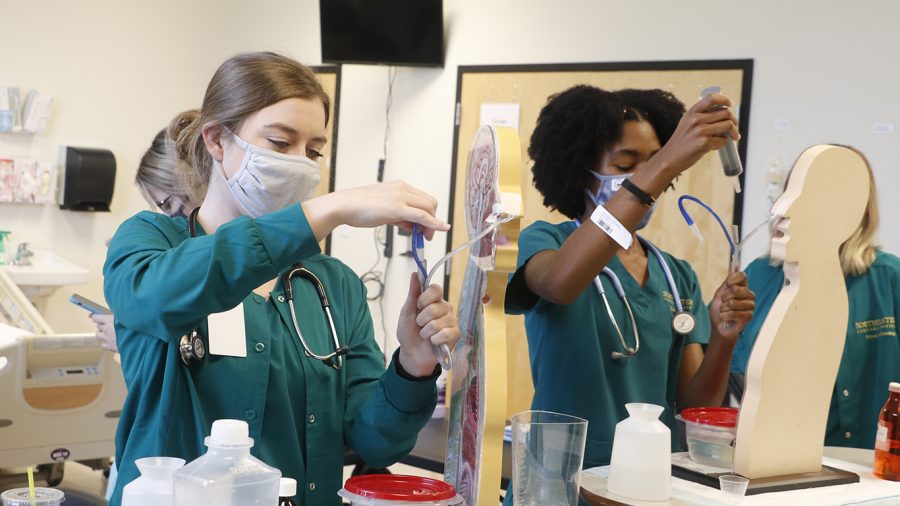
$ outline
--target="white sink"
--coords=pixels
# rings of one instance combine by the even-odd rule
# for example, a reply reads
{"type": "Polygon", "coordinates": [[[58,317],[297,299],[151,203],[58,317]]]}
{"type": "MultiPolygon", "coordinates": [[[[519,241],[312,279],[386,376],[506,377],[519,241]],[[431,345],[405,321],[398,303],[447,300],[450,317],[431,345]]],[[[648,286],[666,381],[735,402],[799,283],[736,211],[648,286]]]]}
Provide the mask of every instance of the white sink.
{"type": "Polygon", "coordinates": [[[34,255],[29,258],[31,265],[3,265],[2,268],[16,284],[22,287],[47,287],[53,290],[64,285],[75,285],[87,283],[89,276],[89,271],[85,268],[78,265],[52,252],[39,250],[33,250],[34,255]]]}

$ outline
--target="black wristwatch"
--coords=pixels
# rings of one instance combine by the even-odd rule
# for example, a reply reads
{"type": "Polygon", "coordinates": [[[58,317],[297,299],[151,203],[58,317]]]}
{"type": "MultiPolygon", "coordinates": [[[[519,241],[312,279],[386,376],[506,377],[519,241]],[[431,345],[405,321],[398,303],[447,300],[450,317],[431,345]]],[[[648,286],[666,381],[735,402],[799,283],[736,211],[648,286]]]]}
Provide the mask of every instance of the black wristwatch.
{"type": "Polygon", "coordinates": [[[621,186],[626,189],[630,192],[643,204],[648,208],[652,207],[655,203],[655,199],[647,193],[638,187],[634,184],[628,179],[624,179],[621,186]]]}

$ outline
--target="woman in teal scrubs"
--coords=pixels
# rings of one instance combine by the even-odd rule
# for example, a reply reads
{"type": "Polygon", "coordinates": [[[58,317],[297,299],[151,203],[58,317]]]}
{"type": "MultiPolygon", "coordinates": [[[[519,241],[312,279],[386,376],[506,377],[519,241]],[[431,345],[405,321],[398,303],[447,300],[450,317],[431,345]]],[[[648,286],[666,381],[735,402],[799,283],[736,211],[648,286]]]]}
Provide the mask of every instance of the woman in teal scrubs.
{"type": "Polygon", "coordinates": [[[740,330],[753,314],[753,296],[742,273],[732,274],[718,289],[708,309],[704,303],[696,275],[687,263],[663,252],[662,257],[671,271],[684,310],[693,316],[696,327],[685,335],[673,331],[675,303],[660,261],[634,234],[648,218],[652,202],[679,175],[706,153],[724,145],[723,133],[739,138],[729,98],[719,95],[708,96],[685,113],[683,105],[672,94],[658,90],[626,90],[611,92],[588,86],[577,86],[552,97],[541,112],[529,146],[535,185],[547,205],[573,220],[555,224],[539,221],[526,228],[520,236],[518,266],[507,287],[506,310],[512,314],[524,314],[535,391],[532,408],[579,416],[589,421],[584,468],[609,464],[615,424],[626,417],[625,403],[652,403],[666,407],[662,418],[671,428],[675,411],[692,406],[719,406],[723,400],[732,348],[740,330]],[[629,347],[636,347],[630,318],[608,276],[600,274],[608,266],[619,279],[633,311],[640,338],[640,349],[629,358],[622,344],[593,281],[598,275],[609,299],[610,307],[629,347]],[[611,234],[596,224],[598,205],[615,219],[604,221],[611,234]],[[618,221],[631,245],[627,249],[613,240],[618,221]]]}
{"type": "MultiPolygon", "coordinates": [[[[435,381],[440,370],[431,343],[454,345],[459,335],[456,317],[436,284],[420,293],[416,277],[411,275],[408,298],[401,310],[397,331],[400,346],[387,368],[374,338],[364,285],[349,267],[319,252],[319,244],[338,224],[369,228],[390,222],[406,228],[417,222],[432,232],[449,228],[435,217],[435,199],[399,181],[311,197],[319,182],[318,159],[324,146],[330,100],[312,72],[295,61],[272,53],[253,53],[234,56],[220,66],[209,84],[201,110],[183,114],[173,122],[172,134],[181,157],[191,162],[194,189],[209,186],[201,207],[187,219],[143,211],[122,224],[111,242],[104,270],[106,298],[116,316],[116,329],[128,391],[116,436],[119,476],[111,504],[120,504],[122,487],[139,475],[133,461],[146,456],[176,456],[191,461],[205,452],[203,441],[215,419],[245,419],[255,442],[254,455],[299,482],[298,502],[307,505],[339,504],[344,446],[350,446],[371,466],[388,466],[408,453],[435,406],[435,381]],[[293,322],[281,276],[298,262],[320,279],[330,304],[336,336],[348,350],[339,369],[305,354],[293,322]],[[197,329],[209,354],[184,364],[179,350],[180,337],[197,329]],[[220,332],[209,333],[210,321],[224,321],[220,313],[237,308],[220,332]]],[[[291,283],[298,326],[311,351],[322,355],[336,349],[314,284],[297,276],[291,283]]]]}
{"type": "MultiPolygon", "coordinates": [[[[897,318],[900,313],[900,258],[880,250],[876,243],[879,221],[875,181],[869,164],[870,193],[866,211],[856,231],[840,248],[839,255],[849,299],[849,318],[843,354],[832,396],[826,428],[825,445],[874,449],[878,415],[888,395],[889,382],[900,380],[900,336],[898,332],[897,318]]],[[[783,267],[767,256],[753,261],[746,269],[750,287],[757,295],[757,311],[742,333],[736,345],[731,365],[731,372],[744,375],[751,350],[759,331],[784,283],[783,267]]]]}

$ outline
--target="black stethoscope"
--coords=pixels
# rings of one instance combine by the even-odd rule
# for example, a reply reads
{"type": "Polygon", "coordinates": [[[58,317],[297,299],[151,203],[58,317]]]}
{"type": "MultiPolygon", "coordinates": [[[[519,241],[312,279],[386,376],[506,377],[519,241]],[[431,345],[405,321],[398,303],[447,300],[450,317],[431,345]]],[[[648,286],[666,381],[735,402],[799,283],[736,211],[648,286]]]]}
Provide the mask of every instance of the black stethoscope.
{"type": "MultiPolygon", "coordinates": [[[[603,301],[608,315],[617,333],[624,352],[615,351],[611,352],[611,357],[618,360],[632,357],[639,351],[640,339],[638,330],[633,312],[622,285],[616,274],[609,267],[604,267],[601,273],[607,276],[611,281],[618,296],[622,301],[631,321],[631,327],[634,335],[635,347],[629,347],[613,313],[600,279],[599,275],[594,278],[594,284],[603,301]]],[[[695,319],[692,314],[684,310],[678,289],[670,269],[658,248],[648,240],[638,236],[638,240],[654,255],[662,269],[666,278],[666,282],[674,300],[675,312],[672,321],[672,329],[680,335],[688,335],[695,327],[695,319]]],[[[581,224],[580,220],[575,220],[577,227],[581,224]]]]}
{"type": "MultiPolygon", "coordinates": [[[[306,355],[318,360],[335,369],[341,369],[343,362],[342,356],[349,352],[349,348],[340,345],[324,286],[318,277],[299,263],[296,263],[282,276],[281,281],[286,299],[288,303],[294,327],[306,355]],[[291,280],[297,276],[306,279],[314,285],[327,320],[334,345],[334,351],[324,355],[315,354],[307,344],[300,330],[293,301],[293,290],[291,280]]],[[[192,361],[202,361],[206,355],[206,347],[196,327],[188,334],[183,335],[180,339],[179,344],[180,357],[184,364],[190,366],[192,361]]],[[[188,219],[190,237],[196,237],[196,216],[199,210],[199,206],[191,212],[188,219]]]]}
{"type": "Polygon", "coordinates": [[[282,277],[283,292],[288,303],[294,327],[306,355],[321,361],[335,369],[341,369],[343,360],[342,356],[349,352],[348,347],[340,345],[324,286],[315,274],[303,267],[301,263],[297,263],[288,271],[282,277]],[[309,348],[300,330],[293,301],[293,291],[291,281],[294,276],[299,276],[311,282],[315,287],[322,307],[327,319],[334,346],[334,351],[325,355],[318,355],[309,348]]]}

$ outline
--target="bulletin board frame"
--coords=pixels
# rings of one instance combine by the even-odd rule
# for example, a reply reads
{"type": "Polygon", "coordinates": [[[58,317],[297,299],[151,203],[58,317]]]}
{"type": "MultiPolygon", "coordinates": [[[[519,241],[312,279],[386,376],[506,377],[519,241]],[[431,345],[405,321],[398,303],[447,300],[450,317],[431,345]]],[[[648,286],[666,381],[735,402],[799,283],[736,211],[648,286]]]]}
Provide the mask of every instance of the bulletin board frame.
{"type": "MultiPolygon", "coordinates": [[[[738,143],[739,156],[746,167],[754,63],[752,59],[727,60],[632,61],[616,62],[458,66],[450,178],[449,221],[453,226],[447,235],[446,252],[467,241],[465,221],[462,215],[466,161],[472,133],[480,123],[478,103],[520,103],[519,132],[523,153],[522,179],[525,215],[522,221],[523,229],[538,218],[558,223],[568,218],[545,210],[534,216],[538,207],[543,208],[531,181],[531,162],[526,152],[537,115],[551,94],[560,92],[577,84],[590,84],[611,90],[625,88],[658,88],[671,91],[689,108],[698,100],[701,87],[719,84],[735,103],[741,137],[738,143]],[[511,90],[515,82],[519,82],[518,93],[511,90]]],[[[745,193],[734,193],[731,181],[724,176],[718,154],[713,151],[675,182],[675,190],[666,192],[660,197],[656,212],[644,234],[662,249],[690,262],[697,272],[706,302],[727,274],[729,261],[727,243],[715,219],[694,205],[688,209],[704,236],[703,244],[690,234],[675,206],[678,194],[690,193],[702,199],[719,212],[722,219],[741,226],[745,193]]],[[[508,352],[511,363],[528,360],[521,317],[507,317],[508,352]]],[[[509,414],[529,407],[523,403],[526,397],[530,403],[531,392],[519,395],[512,391],[517,387],[530,387],[530,372],[527,367],[510,367],[510,375],[517,371],[525,376],[509,379],[509,414]]],[[[465,255],[459,255],[450,261],[444,275],[445,297],[454,302],[460,292],[462,273],[465,267],[465,255]]],[[[743,173],[740,177],[741,187],[745,186],[743,173]]]]}
{"type": "MultiPolygon", "coordinates": [[[[331,99],[331,108],[328,124],[326,128],[326,136],[329,148],[328,161],[329,166],[322,179],[328,179],[322,187],[328,193],[334,192],[336,176],[338,128],[340,105],[341,73],[342,67],[338,65],[322,65],[310,67],[319,78],[324,89],[331,99]]],[[[325,240],[324,253],[330,255],[332,238],[330,233],[325,240]]]]}

